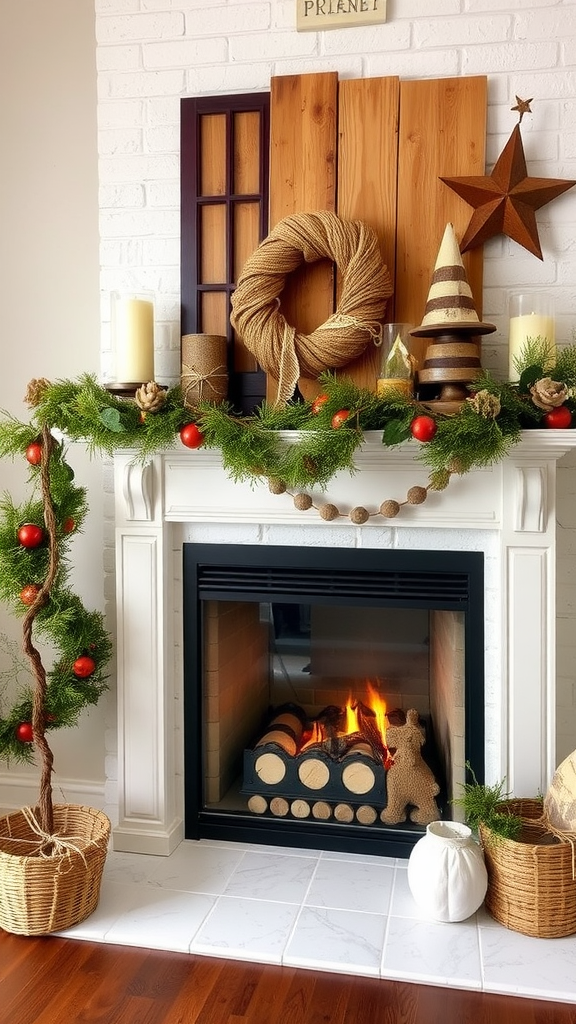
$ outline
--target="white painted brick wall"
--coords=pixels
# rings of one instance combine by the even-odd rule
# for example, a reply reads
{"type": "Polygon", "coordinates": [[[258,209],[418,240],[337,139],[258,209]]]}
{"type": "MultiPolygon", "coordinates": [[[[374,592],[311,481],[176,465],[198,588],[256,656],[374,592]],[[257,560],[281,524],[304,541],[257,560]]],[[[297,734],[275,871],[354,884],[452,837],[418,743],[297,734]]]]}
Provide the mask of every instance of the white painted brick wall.
{"type": "MultiPolygon", "coordinates": [[[[179,118],[181,96],[268,90],[271,76],[337,70],[341,78],[397,75],[406,79],[488,74],[487,160],[492,166],[516,122],[515,97],[533,97],[533,113],[523,117],[522,132],[529,173],[534,176],[576,179],[576,0],[435,0],[433,5],[417,0],[390,0],[386,25],[300,34],[295,31],[295,0],[95,0],[97,48],[100,169],[102,332],[103,368],[109,346],[109,292],[115,288],[153,289],[157,296],[157,376],[171,383],[179,373],[179,118]]],[[[529,286],[552,292],[556,302],[557,338],[560,344],[576,342],[576,188],[536,212],[544,258],[542,262],[505,237],[494,238],[485,247],[484,318],[496,324],[498,331],[483,341],[483,364],[498,375],[507,373],[508,292],[529,286]]],[[[559,643],[558,652],[560,751],[565,754],[576,745],[576,709],[573,638],[576,634],[576,520],[573,513],[576,465],[561,468],[559,506],[565,519],[560,530],[562,570],[559,586],[559,643]]]]}

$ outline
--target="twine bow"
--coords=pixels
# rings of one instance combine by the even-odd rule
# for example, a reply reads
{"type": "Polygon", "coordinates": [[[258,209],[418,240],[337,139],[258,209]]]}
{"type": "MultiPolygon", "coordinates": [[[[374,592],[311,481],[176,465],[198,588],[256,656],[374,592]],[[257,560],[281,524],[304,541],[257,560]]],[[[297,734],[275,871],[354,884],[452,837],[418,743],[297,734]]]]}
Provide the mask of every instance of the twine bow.
{"type": "Polygon", "coordinates": [[[94,842],[93,840],[88,840],[83,836],[71,836],[65,838],[59,835],[46,832],[41,826],[32,808],[24,806],[21,810],[31,831],[37,836],[38,840],[25,840],[21,838],[9,836],[4,836],[4,842],[29,843],[32,848],[30,852],[30,856],[38,856],[46,860],[67,856],[74,853],[80,857],[86,868],[87,865],[83,850],[77,844],[81,843],[85,846],[94,842]]]}
{"type": "MultiPolygon", "coordinates": [[[[212,383],[213,378],[222,378],[226,379],[227,375],[226,366],[220,365],[207,372],[201,373],[193,367],[183,364],[183,372],[181,376],[181,382],[184,393],[184,401],[187,401],[189,392],[198,387],[198,401],[202,401],[204,384],[208,382],[212,383]]],[[[218,387],[213,385],[213,390],[218,394],[218,387]]]]}

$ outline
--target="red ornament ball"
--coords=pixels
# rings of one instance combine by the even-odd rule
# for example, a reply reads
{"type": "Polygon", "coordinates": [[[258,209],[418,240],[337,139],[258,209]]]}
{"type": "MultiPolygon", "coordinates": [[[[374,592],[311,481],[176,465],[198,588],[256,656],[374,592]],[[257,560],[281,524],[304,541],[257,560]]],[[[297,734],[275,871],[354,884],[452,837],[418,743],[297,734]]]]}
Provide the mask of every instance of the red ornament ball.
{"type": "Polygon", "coordinates": [[[553,409],[544,415],[544,420],[546,427],[554,429],[565,429],[571,426],[572,418],[572,412],[564,405],[553,409]]]}
{"type": "Polygon", "coordinates": [[[179,434],[182,444],[189,448],[194,449],[201,447],[204,441],[204,435],[199,429],[196,423],[191,422],[183,426],[180,430],[179,434]]]}
{"type": "Polygon", "coordinates": [[[342,409],[335,413],[332,418],[331,423],[332,427],[336,429],[340,428],[343,424],[350,416],[350,410],[342,409]]]}
{"type": "Polygon", "coordinates": [[[21,589],[19,597],[24,605],[29,606],[33,605],[41,589],[39,585],[35,584],[28,584],[21,589]]]}
{"type": "Polygon", "coordinates": [[[79,678],[87,678],[95,672],[96,665],[95,660],[85,654],[76,659],[73,666],[73,673],[79,678]]]}
{"type": "Polygon", "coordinates": [[[311,410],[312,414],[317,415],[328,400],[329,396],[324,393],[318,395],[315,399],[312,404],[311,410]]]}
{"type": "Polygon", "coordinates": [[[21,722],[16,727],[15,734],[16,732],[16,738],[21,742],[25,743],[32,742],[34,738],[32,726],[30,722],[21,722]]]}
{"type": "Polygon", "coordinates": [[[68,534],[74,531],[76,526],[75,521],[73,517],[69,516],[64,521],[62,525],[62,529],[64,534],[68,534]]]}
{"type": "Polygon", "coordinates": [[[22,525],[17,532],[18,542],[24,547],[30,549],[38,547],[44,541],[44,530],[36,524],[28,523],[22,525]]]}
{"type": "Polygon", "coordinates": [[[432,440],[437,430],[437,425],[434,419],[427,415],[417,415],[412,421],[410,425],[410,429],[413,437],[422,442],[428,442],[432,440]]]}
{"type": "Polygon", "coordinates": [[[27,446],[25,454],[27,460],[31,465],[36,466],[40,464],[42,459],[42,445],[38,442],[32,442],[27,446]]]}

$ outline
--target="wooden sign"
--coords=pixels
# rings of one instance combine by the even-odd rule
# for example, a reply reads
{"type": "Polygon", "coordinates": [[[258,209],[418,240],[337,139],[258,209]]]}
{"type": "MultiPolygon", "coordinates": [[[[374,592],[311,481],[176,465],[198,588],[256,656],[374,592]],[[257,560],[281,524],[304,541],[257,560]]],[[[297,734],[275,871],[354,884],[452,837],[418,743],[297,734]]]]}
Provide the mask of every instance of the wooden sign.
{"type": "Polygon", "coordinates": [[[297,6],[297,31],[303,31],[312,30],[317,31],[326,29],[350,27],[382,23],[386,21],[386,0],[296,0],[297,6]]]}

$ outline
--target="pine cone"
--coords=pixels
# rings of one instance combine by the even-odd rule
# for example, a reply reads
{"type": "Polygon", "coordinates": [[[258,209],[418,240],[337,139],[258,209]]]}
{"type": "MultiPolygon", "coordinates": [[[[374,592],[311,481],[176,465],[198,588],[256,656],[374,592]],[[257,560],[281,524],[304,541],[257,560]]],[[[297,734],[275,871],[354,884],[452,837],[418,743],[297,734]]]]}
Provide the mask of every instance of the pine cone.
{"type": "Polygon", "coordinates": [[[35,407],[39,405],[47,388],[50,387],[50,381],[43,377],[41,378],[34,378],[29,381],[24,398],[24,401],[31,407],[35,407]]]}
{"type": "Polygon", "coordinates": [[[162,407],[166,399],[166,390],[155,382],[152,381],[140,386],[135,393],[135,403],[142,412],[149,413],[154,413],[159,411],[162,407]]]}

